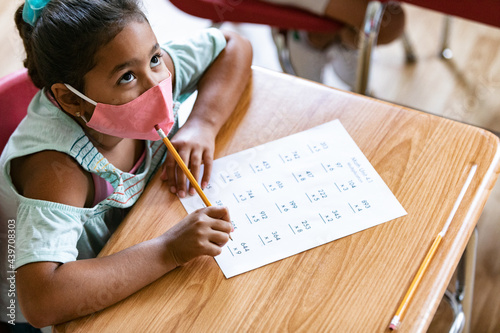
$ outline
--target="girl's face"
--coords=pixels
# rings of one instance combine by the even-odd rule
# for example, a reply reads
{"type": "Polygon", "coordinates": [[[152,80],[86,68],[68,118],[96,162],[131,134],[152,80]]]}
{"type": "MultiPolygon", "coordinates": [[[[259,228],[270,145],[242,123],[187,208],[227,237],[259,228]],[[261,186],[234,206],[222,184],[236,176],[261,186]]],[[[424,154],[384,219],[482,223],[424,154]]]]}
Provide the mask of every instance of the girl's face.
{"type": "MultiPolygon", "coordinates": [[[[118,105],[127,103],[136,98],[149,89],[157,85],[169,76],[169,72],[162,56],[164,52],[160,47],[148,22],[142,22],[132,21],[110,42],[97,51],[95,56],[96,66],[84,76],[85,88],[84,94],[95,101],[100,103],[118,105]]],[[[90,106],[89,114],[94,106],[90,106]]]]}

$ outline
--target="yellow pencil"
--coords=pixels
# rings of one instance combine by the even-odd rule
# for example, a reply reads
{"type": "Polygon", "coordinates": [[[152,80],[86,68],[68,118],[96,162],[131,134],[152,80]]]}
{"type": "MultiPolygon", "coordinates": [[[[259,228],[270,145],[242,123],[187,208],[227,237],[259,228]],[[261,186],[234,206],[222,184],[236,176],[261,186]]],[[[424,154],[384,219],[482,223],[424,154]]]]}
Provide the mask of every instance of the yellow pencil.
{"type": "MultiPolygon", "coordinates": [[[[171,143],[168,138],[163,131],[158,125],[155,125],[155,128],[168,150],[173,156],[175,160],[189,180],[207,207],[213,206],[212,205],[206,196],[196,180],[182,159],[177,152],[175,148],[171,143]]],[[[228,237],[232,240],[231,236],[228,237]]]]}
{"type": "Polygon", "coordinates": [[[390,330],[397,330],[401,323],[401,320],[406,310],[408,305],[412,298],[435,253],[441,241],[445,235],[462,200],[466,192],[477,169],[477,165],[473,165],[462,189],[442,230],[436,237],[430,249],[427,254],[409,288],[389,326],[390,330]]]}

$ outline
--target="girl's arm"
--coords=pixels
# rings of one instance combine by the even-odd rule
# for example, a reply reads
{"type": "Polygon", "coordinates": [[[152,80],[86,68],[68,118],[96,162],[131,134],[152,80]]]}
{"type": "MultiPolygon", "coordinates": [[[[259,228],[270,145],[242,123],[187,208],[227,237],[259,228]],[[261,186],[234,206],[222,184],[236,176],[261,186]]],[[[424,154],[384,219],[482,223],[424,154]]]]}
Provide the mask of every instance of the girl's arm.
{"type": "MultiPolygon", "coordinates": [[[[234,110],[251,75],[252,48],[249,42],[237,34],[230,32],[223,32],[227,42],[226,46],[213,63],[203,75],[198,84],[198,95],[192,111],[187,121],[171,140],[172,143],[190,169],[195,178],[199,180],[200,166],[204,163],[204,171],[201,183],[202,189],[207,186],[210,176],[213,159],[215,139],[220,129],[234,110]]],[[[174,158],[168,154],[160,178],[167,181],[172,192],[184,197],[186,193],[186,177],[179,169],[176,175],[174,158]]],[[[195,194],[195,189],[190,185],[189,194],[195,194]]]]}
{"type": "Polygon", "coordinates": [[[24,265],[17,270],[18,295],[23,314],[34,327],[43,327],[64,322],[101,310],[118,302],[156,280],[169,271],[200,255],[217,256],[221,251],[221,246],[227,242],[230,229],[229,217],[226,208],[209,207],[192,214],[161,236],[126,249],[112,255],[95,259],[79,260],[63,264],[51,262],[41,262],[24,265]]]}
{"type": "MultiPolygon", "coordinates": [[[[227,241],[232,227],[227,209],[219,207],[208,207],[192,213],[162,235],[109,256],[99,258],[75,261],[62,264],[53,262],[35,262],[20,267],[17,271],[16,282],[20,304],[24,315],[31,324],[37,327],[59,324],[105,308],[123,299],[149,284],[176,267],[183,264],[200,255],[214,256],[220,254],[221,248],[227,241]]],[[[86,190],[90,184],[88,177],[76,162],[68,163],[67,157],[61,152],[46,151],[26,157],[21,163],[17,162],[13,177],[20,193],[27,197],[43,200],[50,200],[83,208],[88,199],[86,190]],[[67,168],[63,174],[51,167],[53,162],[66,163],[67,168]]]]}

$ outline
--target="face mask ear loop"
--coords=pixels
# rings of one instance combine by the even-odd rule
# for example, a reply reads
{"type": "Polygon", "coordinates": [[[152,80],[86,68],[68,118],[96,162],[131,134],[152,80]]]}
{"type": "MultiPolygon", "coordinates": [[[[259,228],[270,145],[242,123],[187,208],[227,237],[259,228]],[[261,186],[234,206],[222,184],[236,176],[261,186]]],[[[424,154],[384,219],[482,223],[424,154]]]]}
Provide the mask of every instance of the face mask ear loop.
{"type": "Polygon", "coordinates": [[[70,85],[68,84],[64,84],[68,89],[79,97],[83,99],[91,104],[95,106],[97,106],[97,103],[83,94],[81,93],[70,85]]]}
{"type": "Polygon", "coordinates": [[[85,123],[88,123],[88,120],[84,117],[86,116],[80,115],[79,116],[80,118],[84,120],[85,123]]]}
{"type": "MultiPolygon", "coordinates": [[[[79,97],[83,99],[91,104],[95,106],[97,106],[97,103],[83,94],[81,93],[70,85],[68,84],[64,84],[68,89],[79,97]]],[[[88,123],[88,121],[84,116],[79,113],[78,112],[77,116],[83,119],[85,123],[88,123]]]]}

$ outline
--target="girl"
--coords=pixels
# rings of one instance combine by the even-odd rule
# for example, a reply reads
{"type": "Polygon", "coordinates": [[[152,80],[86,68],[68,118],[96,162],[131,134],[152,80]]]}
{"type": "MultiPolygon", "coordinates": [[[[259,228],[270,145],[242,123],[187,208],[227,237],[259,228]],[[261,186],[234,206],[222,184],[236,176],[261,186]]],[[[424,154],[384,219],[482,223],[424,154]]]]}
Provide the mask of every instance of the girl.
{"type": "Polygon", "coordinates": [[[169,43],[160,47],[145,16],[134,0],[28,0],[16,12],[16,22],[26,49],[25,65],[32,80],[41,90],[33,99],[27,115],[9,141],[1,157],[0,189],[2,221],[16,218],[16,261],[18,298],[24,315],[33,326],[40,327],[61,323],[105,308],[130,295],[175,268],[198,256],[219,254],[232,229],[227,208],[209,207],[191,214],[161,236],[107,257],[95,258],[130,206],[134,204],[149,180],[164,160],[161,178],[168,183],[170,190],[180,196],[196,192],[186,187],[186,180],[166,151],[161,140],[154,136],[154,124],[159,123],[165,132],[170,130],[171,141],[195,177],[199,178],[201,163],[206,167],[201,179],[202,188],[208,185],[216,135],[236,105],[250,75],[251,45],[237,35],[209,29],[182,43],[169,43]],[[178,104],[197,88],[199,93],[191,114],[183,127],[178,130],[176,115],[178,104]]]}

